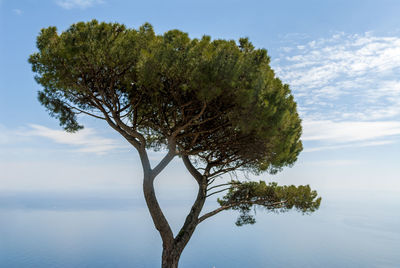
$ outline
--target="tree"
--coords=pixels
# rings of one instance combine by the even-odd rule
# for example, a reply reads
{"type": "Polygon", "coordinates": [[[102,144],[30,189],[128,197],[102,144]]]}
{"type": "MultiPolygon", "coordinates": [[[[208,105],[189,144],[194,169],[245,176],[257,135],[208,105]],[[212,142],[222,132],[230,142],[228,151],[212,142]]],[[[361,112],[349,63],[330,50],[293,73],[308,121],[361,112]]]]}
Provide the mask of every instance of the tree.
{"type": "Polygon", "coordinates": [[[259,174],[263,172],[276,173],[284,167],[293,165],[302,149],[301,137],[301,123],[290,88],[278,79],[269,65],[270,60],[265,49],[255,49],[246,37],[237,42],[230,40],[212,40],[208,35],[198,39],[190,39],[187,33],[176,30],[169,31],[162,35],[156,35],[151,25],[146,23],[137,30],[127,28],[119,23],[100,23],[93,21],[75,23],[59,35],[55,27],[42,29],[37,39],[38,52],[31,55],[29,59],[37,82],[44,87],[38,94],[39,100],[66,131],[73,132],[83,128],[78,122],[77,114],[83,114],[103,120],[126,139],[139,153],[143,169],[143,192],[149,211],[163,242],[162,267],[177,267],[180,256],[199,223],[220,212],[228,209],[239,210],[240,214],[236,225],[252,224],[256,221],[250,212],[253,206],[263,207],[270,211],[285,211],[294,208],[306,214],[318,209],[321,199],[309,186],[279,186],[275,183],[256,182],[233,180],[227,183],[217,184],[223,174],[241,171],[259,174]],[[158,203],[153,186],[154,179],[174,157],[179,157],[198,184],[197,197],[179,232],[175,237],[158,203]],[[213,211],[200,215],[207,197],[228,190],[226,195],[218,200],[220,206],[213,211]],[[165,156],[155,167],[151,167],[147,153],[148,149],[167,151],[165,156]]]}

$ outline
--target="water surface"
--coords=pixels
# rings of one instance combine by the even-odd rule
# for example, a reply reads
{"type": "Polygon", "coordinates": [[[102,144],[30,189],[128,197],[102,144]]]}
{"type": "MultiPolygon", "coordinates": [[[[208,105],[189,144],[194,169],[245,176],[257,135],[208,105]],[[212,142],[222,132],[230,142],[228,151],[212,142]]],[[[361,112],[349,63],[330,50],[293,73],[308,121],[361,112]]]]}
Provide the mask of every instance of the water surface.
{"type": "MultiPolygon", "coordinates": [[[[274,214],[257,211],[257,223],[251,226],[237,227],[234,224],[237,214],[233,212],[224,212],[200,224],[181,257],[181,267],[326,267],[400,267],[400,200],[396,194],[383,193],[379,194],[361,193],[356,198],[352,197],[325,196],[320,210],[309,217],[296,213],[274,214]]],[[[141,196],[139,198],[86,196],[82,194],[11,193],[1,193],[0,198],[0,267],[160,267],[161,241],[154,228],[141,196]]],[[[162,205],[176,232],[190,206],[190,200],[169,201],[161,200],[162,205]]],[[[215,204],[211,201],[206,209],[211,209],[215,204]]]]}

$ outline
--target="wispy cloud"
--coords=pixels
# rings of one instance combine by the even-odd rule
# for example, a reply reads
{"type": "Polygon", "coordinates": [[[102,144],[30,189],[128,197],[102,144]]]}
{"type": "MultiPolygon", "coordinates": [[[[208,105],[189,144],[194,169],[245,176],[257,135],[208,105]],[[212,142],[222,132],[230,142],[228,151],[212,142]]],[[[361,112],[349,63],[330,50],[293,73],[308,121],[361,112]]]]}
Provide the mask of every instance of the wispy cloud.
{"type": "Polygon", "coordinates": [[[51,129],[40,125],[30,124],[31,130],[24,133],[23,135],[28,136],[37,136],[47,138],[57,143],[61,144],[70,145],[74,147],[74,151],[87,153],[104,154],[114,150],[123,148],[127,148],[127,146],[117,140],[102,137],[97,134],[94,130],[90,128],[86,128],[82,130],[75,133],[70,133],[60,130],[51,129]]]}
{"type": "Polygon", "coordinates": [[[20,128],[15,129],[11,129],[1,124],[0,125],[0,150],[2,149],[1,147],[14,144],[22,143],[26,141],[28,137],[21,135],[18,134],[25,132],[20,128]]]}
{"type": "Polygon", "coordinates": [[[400,122],[394,121],[376,121],[372,122],[354,121],[348,121],[336,122],[328,120],[312,121],[305,120],[303,123],[303,141],[310,142],[317,142],[311,147],[306,147],[304,151],[307,152],[313,152],[325,150],[334,150],[338,149],[360,147],[377,146],[391,144],[400,141],[400,122]]]}
{"type": "Polygon", "coordinates": [[[299,106],[299,110],[304,121],[303,125],[304,131],[303,140],[311,142],[314,147],[306,148],[305,151],[312,151],[331,150],[350,147],[376,146],[400,141],[400,37],[394,36],[377,36],[371,33],[353,35],[342,33],[337,33],[328,38],[312,40],[303,37],[295,42],[282,46],[279,59],[275,60],[273,64],[279,77],[286,83],[290,84],[299,106]]]}
{"type": "Polygon", "coordinates": [[[325,166],[329,167],[338,166],[347,166],[356,165],[362,163],[361,161],[352,159],[342,159],[340,160],[323,160],[306,162],[307,165],[320,166],[325,166]]]}
{"type": "Polygon", "coordinates": [[[395,143],[397,141],[393,140],[382,140],[382,141],[362,142],[349,143],[332,145],[324,146],[319,146],[309,147],[304,149],[304,152],[314,152],[330,150],[334,150],[348,148],[355,148],[364,147],[379,146],[386,145],[395,143]]]}
{"type": "Polygon", "coordinates": [[[296,44],[291,47],[286,44],[282,47],[280,59],[273,63],[278,74],[286,83],[290,84],[299,103],[303,116],[322,119],[369,120],[389,119],[400,115],[400,37],[394,36],[376,36],[371,33],[367,33],[359,35],[351,35],[343,33],[338,33],[329,38],[307,41],[302,40],[303,44],[296,44]]]}
{"type": "Polygon", "coordinates": [[[104,3],[104,1],[102,0],[60,0],[56,2],[59,6],[65,9],[75,9],[73,8],[85,9],[91,7],[95,5],[104,3]]]}
{"type": "Polygon", "coordinates": [[[23,11],[20,9],[13,9],[13,12],[17,15],[22,15],[23,11]]]}
{"type": "Polygon", "coordinates": [[[400,136],[400,122],[392,121],[362,122],[355,122],[351,121],[335,122],[327,120],[325,121],[307,121],[303,122],[304,132],[302,139],[306,141],[329,141],[337,143],[354,142],[372,140],[387,138],[398,135],[400,136]]]}

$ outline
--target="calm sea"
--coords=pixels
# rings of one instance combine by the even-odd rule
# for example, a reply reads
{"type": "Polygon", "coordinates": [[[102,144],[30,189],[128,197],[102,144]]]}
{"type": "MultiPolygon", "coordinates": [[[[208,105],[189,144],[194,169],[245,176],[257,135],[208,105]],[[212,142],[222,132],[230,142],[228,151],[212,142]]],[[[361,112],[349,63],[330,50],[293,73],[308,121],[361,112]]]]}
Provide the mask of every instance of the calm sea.
{"type": "MultiPolygon", "coordinates": [[[[325,195],[320,210],[309,216],[296,213],[274,214],[257,211],[257,223],[251,226],[237,227],[234,224],[237,214],[233,212],[224,212],[204,222],[199,226],[181,257],[180,267],[200,268],[245,267],[400,267],[400,195],[393,193],[364,193],[353,195],[325,195]]],[[[136,199],[114,195],[75,193],[54,194],[46,193],[19,193],[0,193],[0,267],[140,267],[160,267],[161,241],[154,228],[141,196],[136,199]]],[[[161,200],[162,205],[175,231],[183,220],[190,207],[190,202],[186,200],[173,201],[161,200]]],[[[210,209],[217,204],[209,202],[206,209],[210,209]]]]}

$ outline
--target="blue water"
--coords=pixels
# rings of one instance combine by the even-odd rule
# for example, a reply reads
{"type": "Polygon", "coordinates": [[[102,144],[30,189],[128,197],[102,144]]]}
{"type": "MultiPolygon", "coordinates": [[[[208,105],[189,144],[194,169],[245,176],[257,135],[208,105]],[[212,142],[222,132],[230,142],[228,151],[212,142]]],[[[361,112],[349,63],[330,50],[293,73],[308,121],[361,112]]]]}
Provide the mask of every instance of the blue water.
{"type": "MultiPolygon", "coordinates": [[[[257,211],[257,223],[251,226],[237,227],[233,224],[237,215],[233,212],[224,212],[208,220],[200,225],[182,255],[180,267],[307,267],[400,267],[400,199],[398,195],[385,193],[378,194],[362,193],[355,196],[338,196],[333,194],[324,197],[322,205],[319,211],[308,217],[297,213],[273,214],[257,211]]],[[[137,198],[88,196],[84,194],[2,193],[0,197],[0,267],[160,267],[161,241],[153,226],[141,196],[137,198]]],[[[160,202],[176,232],[190,206],[189,200],[167,201],[160,202]]],[[[211,201],[206,209],[216,205],[211,201]]]]}

